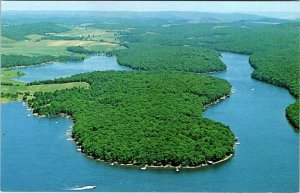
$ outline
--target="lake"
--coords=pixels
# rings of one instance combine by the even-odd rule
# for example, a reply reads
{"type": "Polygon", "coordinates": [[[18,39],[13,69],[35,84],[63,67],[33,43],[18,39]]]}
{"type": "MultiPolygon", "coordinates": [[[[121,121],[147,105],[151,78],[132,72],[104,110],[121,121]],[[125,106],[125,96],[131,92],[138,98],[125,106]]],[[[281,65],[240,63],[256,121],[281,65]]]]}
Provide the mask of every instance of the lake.
{"type": "Polygon", "coordinates": [[[94,56],[89,58],[82,61],[62,63],[52,63],[48,64],[38,65],[27,67],[17,68],[17,70],[25,73],[25,75],[20,77],[14,78],[14,80],[24,82],[29,82],[47,80],[63,77],[66,77],[81,73],[95,71],[119,70],[129,70],[129,68],[119,65],[114,57],[98,56],[94,56]]]}
{"type": "MultiPolygon", "coordinates": [[[[134,167],[114,166],[92,160],[77,151],[74,142],[69,140],[69,136],[66,132],[72,124],[72,120],[60,117],[52,118],[40,118],[32,116],[32,112],[27,110],[20,102],[10,102],[1,105],[2,109],[1,114],[2,118],[1,143],[2,152],[1,161],[1,191],[68,191],[81,186],[94,185],[98,187],[90,191],[154,191],[175,192],[180,191],[215,192],[235,192],[239,191],[262,192],[270,191],[285,192],[297,192],[299,185],[298,181],[299,161],[299,136],[288,123],[285,117],[285,107],[294,101],[293,97],[285,89],[251,79],[250,75],[253,70],[248,62],[249,56],[229,53],[222,53],[222,61],[228,66],[228,70],[222,73],[210,74],[228,80],[235,90],[230,97],[216,105],[208,108],[204,113],[205,117],[222,122],[230,126],[235,135],[239,138],[241,144],[237,146],[235,155],[229,160],[223,163],[193,170],[183,169],[177,172],[173,169],[148,169],[144,171],[134,167]]],[[[27,80],[33,81],[33,77],[27,80]]]]}

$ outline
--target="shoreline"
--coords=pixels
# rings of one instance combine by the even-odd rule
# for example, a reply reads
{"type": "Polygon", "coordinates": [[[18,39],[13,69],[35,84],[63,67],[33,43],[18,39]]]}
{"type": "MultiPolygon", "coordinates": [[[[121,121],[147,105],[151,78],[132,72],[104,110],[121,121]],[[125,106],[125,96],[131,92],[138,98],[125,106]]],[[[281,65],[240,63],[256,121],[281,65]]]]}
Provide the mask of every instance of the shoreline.
{"type": "MultiPolygon", "coordinates": [[[[72,124],[69,128],[71,134],[69,135],[74,143],[75,143],[75,150],[83,154],[87,157],[95,161],[104,163],[113,166],[115,165],[129,167],[134,167],[139,168],[143,170],[146,170],[146,168],[168,169],[176,169],[176,171],[179,171],[179,169],[196,169],[204,167],[206,167],[221,163],[226,161],[233,157],[234,153],[232,153],[229,155],[220,160],[214,161],[207,161],[207,163],[196,166],[180,166],[182,165],[176,166],[172,166],[171,164],[163,165],[147,165],[149,164],[136,165],[131,163],[127,164],[115,162],[111,162],[99,159],[92,156],[84,152],[81,146],[78,145],[79,143],[73,136],[72,132],[74,124],[72,124]]],[[[231,92],[212,102],[208,104],[203,107],[204,110],[208,108],[209,106],[214,105],[218,103],[222,100],[224,100],[228,97],[230,97],[230,93],[232,93],[233,89],[234,88],[231,88],[231,92]]],[[[28,111],[33,111],[33,108],[29,106],[27,101],[21,101],[23,100],[19,101],[22,102],[24,106],[26,106],[28,111]]],[[[74,119],[69,115],[64,113],[60,113],[56,116],[61,117],[74,119]]],[[[38,117],[42,118],[46,117],[50,117],[51,116],[39,115],[36,113],[32,113],[32,115],[38,117]]],[[[233,145],[233,149],[235,149],[236,143],[236,141],[233,145]]]]}
{"type": "Polygon", "coordinates": [[[70,62],[81,62],[92,57],[99,56],[113,57],[115,56],[107,56],[104,52],[104,54],[86,55],[85,55],[83,60],[73,61],[74,60],[62,61],[53,61],[45,62],[37,64],[34,64],[26,66],[27,65],[19,66],[7,67],[1,69],[16,70],[24,68],[28,68],[37,66],[41,66],[54,64],[63,63],[61,64],[66,64],[70,62]]]}
{"type": "Polygon", "coordinates": [[[44,66],[47,65],[60,63],[65,64],[69,63],[70,62],[80,62],[89,58],[84,58],[83,60],[75,61],[71,61],[73,60],[63,62],[57,61],[53,61],[45,62],[37,64],[34,64],[26,66],[27,65],[23,66],[25,65],[21,66],[17,66],[6,68],[7,69],[12,70],[16,70],[20,69],[33,67],[38,66],[36,67],[40,66],[44,66]]]}
{"type": "Polygon", "coordinates": [[[222,73],[227,71],[227,67],[225,70],[216,71],[204,72],[197,73],[197,74],[204,75],[208,75],[213,74],[222,73]]]}
{"type": "Polygon", "coordinates": [[[211,106],[215,105],[224,100],[230,97],[231,93],[234,93],[234,89],[232,87],[231,90],[229,94],[226,94],[221,97],[218,99],[214,101],[203,106],[203,110],[205,110],[211,106]]]}
{"type": "MultiPolygon", "coordinates": [[[[145,168],[160,169],[197,169],[210,166],[224,162],[232,158],[234,154],[234,153],[231,154],[220,160],[214,162],[210,161],[207,162],[212,162],[195,166],[180,166],[182,165],[177,166],[173,166],[169,164],[165,165],[147,165],[149,164],[136,165],[131,163],[129,164],[119,163],[115,161],[116,162],[110,162],[103,160],[94,158],[94,157],[85,153],[81,151],[85,156],[95,161],[110,165],[111,166],[119,166],[130,167],[139,168],[145,170],[147,169],[145,168]]],[[[73,137],[72,138],[76,145],[77,143],[73,137]]],[[[79,148],[82,146],[77,146],[75,147],[79,148]]],[[[234,148],[236,144],[235,142],[234,146],[234,148]]]]}

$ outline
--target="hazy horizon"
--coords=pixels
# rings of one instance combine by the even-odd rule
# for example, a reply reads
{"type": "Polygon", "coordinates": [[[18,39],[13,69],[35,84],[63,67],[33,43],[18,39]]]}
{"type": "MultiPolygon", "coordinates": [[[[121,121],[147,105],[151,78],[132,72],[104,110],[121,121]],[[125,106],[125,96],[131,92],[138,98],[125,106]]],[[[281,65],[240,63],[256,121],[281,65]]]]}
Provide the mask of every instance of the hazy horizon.
{"type": "Polygon", "coordinates": [[[208,2],[202,1],[203,2],[188,1],[190,2],[178,1],[173,2],[167,1],[154,2],[148,1],[139,1],[141,2],[133,1],[82,1],[1,1],[1,7],[2,11],[94,11],[125,12],[167,12],[171,11],[186,12],[196,12],[219,13],[229,13],[254,14],[264,16],[274,17],[288,19],[300,18],[298,11],[300,8],[300,2],[247,2],[236,2],[212,1],[208,2]]]}

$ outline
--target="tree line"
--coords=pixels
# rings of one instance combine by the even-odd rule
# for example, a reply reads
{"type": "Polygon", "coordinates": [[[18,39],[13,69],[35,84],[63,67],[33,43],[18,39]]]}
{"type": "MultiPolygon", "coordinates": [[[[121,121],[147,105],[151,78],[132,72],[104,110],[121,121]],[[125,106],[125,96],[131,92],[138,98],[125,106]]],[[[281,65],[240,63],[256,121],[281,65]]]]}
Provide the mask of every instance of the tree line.
{"type": "Polygon", "coordinates": [[[68,56],[55,56],[47,55],[37,56],[33,56],[13,55],[8,55],[5,54],[1,55],[1,67],[3,68],[7,68],[21,66],[27,66],[36,65],[49,62],[61,62],[76,61],[80,61],[84,60],[84,57],[80,56],[76,56],[72,55],[68,56]]]}
{"type": "Polygon", "coordinates": [[[19,41],[28,40],[27,36],[26,38],[25,36],[32,34],[35,34],[44,35],[47,33],[58,33],[65,32],[70,30],[71,29],[57,24],[47,22],[43,22],[41,23],[22,24],[20,25],[8,25],[2,26],[2,33],[1,35],[9,38],[15,40],[19,41]]]}
{"type": "Polygon", "coordinates": [[[75,53],[83,54],[87,54],[88,55],[97,53],[96,51],[90,50],[85,49],[83,46],[70,46],[66,48],[67,50],[67,51],[75,53]]]}

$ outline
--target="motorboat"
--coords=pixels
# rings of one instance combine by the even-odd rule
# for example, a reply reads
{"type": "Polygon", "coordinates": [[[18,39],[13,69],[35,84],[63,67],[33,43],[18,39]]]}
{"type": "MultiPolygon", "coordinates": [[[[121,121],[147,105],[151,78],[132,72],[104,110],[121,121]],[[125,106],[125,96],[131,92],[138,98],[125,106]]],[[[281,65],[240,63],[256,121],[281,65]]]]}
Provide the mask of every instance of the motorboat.
{"type": "Polygon", "coordinates": [[[146,170],[147,166],[146,164],[145,166],[140,169],[142,170],[146,170]]]}
{"type": "Polygon", "coordinates": [[[85,186],[81,187],[71,188],[70,190],[76,191],[85,190],[94,189],[97,187],[95,186],[85,186]]]}

